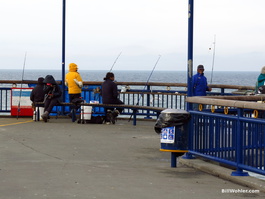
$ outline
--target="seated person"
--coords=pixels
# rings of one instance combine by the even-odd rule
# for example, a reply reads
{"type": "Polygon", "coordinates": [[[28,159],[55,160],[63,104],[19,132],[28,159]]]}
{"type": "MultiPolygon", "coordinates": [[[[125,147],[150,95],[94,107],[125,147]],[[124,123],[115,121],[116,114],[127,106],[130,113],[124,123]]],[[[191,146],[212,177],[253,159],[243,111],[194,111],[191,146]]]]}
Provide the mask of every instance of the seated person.
{"type": "MultiPolygon", "coordinates": [[[[36,111],[36,103],[39,102],[43,102],[44,100],[45,93],[44,92],[44,82],[43,84],[44,79],[43,77],[39,77],[38,79],[38,83],[37,84],[33,89],[30,96],[30,100],[32,101],[32,105],[33,111],[36,111]]],[[[39,105],[42,107],[45,105],[39,105]]],[[[41,117],[40,119],[42,119],[41,117]]],[[[39,109],[40,111],[40,108],[39,109]]],[[[34,113],[35,115],[35,112],[34,113]]]]}
{"type": "Polygon", "coordinates": [[[43,118],[44,122],[47,122],[48,119],[53,107],[58,103],[59,103],[59,98],[60,98],[62,94],[61,90],[59,86],[56,82],[53,76],[51,75],[47,75],[44,80],[44,81],[42,82],[46,84],[44,88],[45,95],[44,102],[44,113],[40,116],[43,118]]]}
{"type": "MultiPolygon", "coordinates": [[[[115,78],[113,73],[111,72],[109,72],[105,75],[107,76],[103,79],[106,80],[102,83],[102,87],[101,92],[103,104],[124,104],[118,97],[119,95],[117,87],[117,84],[113,82],[115,78]]],[[[116,118],[123,110],[122,108],[118,108],[114,110],[113,108],[109,108],[106,112],[106,124],[110,124],[111,121],[114,125],[115,123],[116,118]]]]}

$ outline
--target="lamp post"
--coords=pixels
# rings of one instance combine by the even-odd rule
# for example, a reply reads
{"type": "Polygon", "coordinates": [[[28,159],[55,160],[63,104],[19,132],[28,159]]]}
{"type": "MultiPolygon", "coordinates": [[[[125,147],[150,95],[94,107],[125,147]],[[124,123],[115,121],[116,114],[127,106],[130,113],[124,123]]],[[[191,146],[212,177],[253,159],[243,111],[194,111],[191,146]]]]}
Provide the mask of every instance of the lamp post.
{"type": "MultiPolygon", "coordinates": [[[[189,0],[188,15],[188,55],[187,72],[187,86],[188,90],[187,91],[188,97],[189,97],[193,95],[192,81],[193,71],[193,22],[194,0],[189,0]]],[[[187,111],[192,110],[192,105],[191,103],[187,103],[187,111]]]]}
{"type": "Polygon", "coordinates": [[[65,78],[65,28],[66,22],[65,24],[66,18],[66,0],[63,0],[62,9],[62,88],[63,102],[65,102],[65,86],[64,82],[65,78]]]}

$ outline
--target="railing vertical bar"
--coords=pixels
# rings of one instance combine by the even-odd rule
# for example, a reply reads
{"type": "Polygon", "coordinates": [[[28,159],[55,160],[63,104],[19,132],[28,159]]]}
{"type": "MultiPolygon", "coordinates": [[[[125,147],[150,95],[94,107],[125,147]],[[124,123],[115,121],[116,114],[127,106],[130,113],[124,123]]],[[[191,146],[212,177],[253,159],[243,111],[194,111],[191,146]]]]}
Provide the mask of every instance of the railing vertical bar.
{"type": "Polygon", "coordinates": [[[2,103],[3,105],[2,101],[3,103],[2,98],[3,92],[2,91],[4,90],[0,90],[1,91],[0,98],[0,109],[2,112],[3,108],[3,106],[2,103]]]}
{"type": "Polygon", "coordinates": [[[210,147],[210,142],[209,138],[210,134],[210,130],[209,126],[210,122],[208,115],[206,118],[206,124],[205,122],[206,128],[206,140],[205,138],[206,142],[206,148],[205,148],[207,151],[207,148],[210,153],[212,150],[210,147]]]}
{"type": "Polygon", "coordinates": [[[255,167],[257,167],[258,163],[258,158],[259,150],[258,146],[259,140],[259,131],[256,131],[255,134],[255,167]]]}
{"type": "Polygon", "coordinates": [[[226,158],[224,157],[230,158],[230,154],[227,140],[227,136],[228,132],[227,131],[228,127],[227,129],[228,121],[226,119],[222,119],[223,126],[222,135],[222,143],[225,150],[224,151],[222,154],[222,158],[226,158]]]}
{"type": "Polygon", "coordinates": [[[243,155],[242,153],[243,157],[243,162],[247,161],[246,160],[246,149],[247,151],[246,146],[246,140],[247,128],[249,132],[250,128],[248,127],[250,127],[248,123],[245,123],[244,125],[244,129],[242,133],[242,137],[243,135],[242,139],[242,143],[243,155]]]}
{"type": "MultiPolygon", "coordinates": [[[[247,156],[250,157],[251,155],[251,147],[250,149],[251,145],[251,138],[252,130],[249,130],[247,133],[247,145],[246,143],[247,149],[247,156]]],[[[251,165],[251,158],[248,158],[248,165],[251,165]]],[[[256,130],[256,126],[255,125],[253,130],[256,130]]]]}
{"type": "Polygon", "coordinates": [[[260,136],[259,137],[258,141],[259,139],[259,162],[258,167],[261,168],[262,166],[262,152],[263,154],[262,147],[262,142],[263,138],[261,129],[261,125],[259,125],[259,131],[258,131],[260,136]]]}
{"type": "Polygon", "coordinates": [[[194,123],[192,124],[194,127],[194,138],[195,136],[194,142],[195,140],[194,148],[193,149],[198,151],[199,147],[198,148],[199,144],[198,130],[198,126],[199,120],[198,115],[194,115],[194,123]]]}
{"type": "Polygon", "coordinates": [[[255,164],[255,159],[254,161],[255,153],[255,144],[257,140],[256,137],[256,132],[259,130],[258,125],[255,125],[255,130],[251,132],[250,137],[251,135],[251,144],[250,146],[252,149],[251,157],[252,161],[251,165],[254,166],[255,164]]]}
{"type": "Polygon", "coordinates": [[[217,126],[219,134],[219,142],[218,142],[220,150],[219,155],[218,157],[221,158],[223,157],[223,153],[225,153],[225,151],[222,151],[221,148],[225,149],[224,148],[223,141],[223,131],[224,127],[223,122],[223,118],[218,118],[218,122],[217,126]]]}
{"type": "Polygon", "coordinates": [[[216,157],[218,157],[219,159],[220,155],[220,150],[221,152],[220,147],[220,127],[219,129],[220,125],[219,118],[215,117],[214,130],[215,128],[215,140],[216,140],[215,142],[216,152],[217,150],[216,157]]]}
{"type": "Polygon", "coordinates": [[[214,142],[215,138],[213,137],[215,137],[214,132],[213,117],[210,117],[209,120],[209,125],[210,123],[209,127],[209,131],[210,129],[209,134],[209,148],[210,148],[212,152],[211,154],[215,156],[216,156],[216,147],[214,147],[214,142]]]}

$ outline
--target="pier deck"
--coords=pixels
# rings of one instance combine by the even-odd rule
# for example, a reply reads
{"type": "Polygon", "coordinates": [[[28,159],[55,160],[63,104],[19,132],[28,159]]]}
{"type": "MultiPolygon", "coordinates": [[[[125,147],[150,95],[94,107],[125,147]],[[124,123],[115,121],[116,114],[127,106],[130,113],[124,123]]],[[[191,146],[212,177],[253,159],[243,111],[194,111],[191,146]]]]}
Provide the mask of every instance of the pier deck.
{"type": "MultiPolygon", "coordinates": [[[[255,188],[246,187],[228,180],[222,179],[194,168],[179,163],[176,168],[170,168],[170,153],[160,152],[160,142],[159,137],[154,130],[154,121],[137,121],[138,125],[134,126],[126,120],[119,120],[115,125],[95,124],[82,124],[72,123],[70,119],[61,118],[57,119],[52,119],[47,123],[33,121],[29,118],[0,118],[0,199],[39,199],[43,198],[56,199],[71,199],[75,198],[82,199],[147,199],[164,198],[168,199],[195,198],[244,198],[249,197],[264,198],[265,193],[222,193],[222,189],[249,190],[254,190],[255,188]]],[[[265,181],[254,181],[258,186],[264,186],[265,181]]],[[[207,162],[200,161],[200,167],[207,168],[207,162]]],[[[252,177],[234,177],[235,179],[242,178],[252,179],[252,177]]],[[[218,167],[219,172],[224,172],[223,168],[218,167]]]]}

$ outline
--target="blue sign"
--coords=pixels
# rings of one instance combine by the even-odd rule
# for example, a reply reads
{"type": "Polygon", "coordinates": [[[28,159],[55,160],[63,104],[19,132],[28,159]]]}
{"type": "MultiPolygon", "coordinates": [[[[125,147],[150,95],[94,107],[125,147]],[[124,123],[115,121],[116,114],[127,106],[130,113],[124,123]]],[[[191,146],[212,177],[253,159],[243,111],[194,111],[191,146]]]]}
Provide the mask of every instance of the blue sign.
{"type": "Polygon", "coordinates": [[[161,143],[174,143],[175,137],[175,126],[172,127],[162,128],[160,136],[160,139],[161,143]]]}

